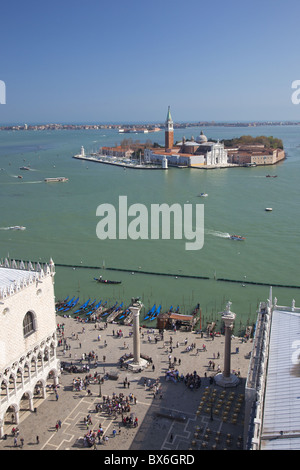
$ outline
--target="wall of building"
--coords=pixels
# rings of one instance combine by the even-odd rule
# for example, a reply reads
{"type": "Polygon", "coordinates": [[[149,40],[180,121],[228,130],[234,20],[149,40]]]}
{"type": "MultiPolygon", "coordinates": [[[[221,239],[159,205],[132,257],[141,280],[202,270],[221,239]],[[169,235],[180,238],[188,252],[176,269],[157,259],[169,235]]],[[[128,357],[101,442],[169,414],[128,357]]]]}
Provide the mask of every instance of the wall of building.
{"type": "Polygon", "coordinates": [[[15,359],[23,355],[25,351],[32,349],[38,343],[56,330],[55,315],[55,305],[53,289],[53,278],[47,275],[43,280],[33,284],[24,288],[14,295],[8,296],[5,300],[5,309],[7,313],[1,313],[0,344],[0,368],[4,367],[15,359]],[[23,333],[23,319],[28,311],[33,312],[36,323],[36,331],[24,339],[23,333]]]}
{"type": "Polygon", "coordinates": [[[229,151],[229,157],[228,162],[242,165],[245,164],[268,165],[272,165],[277,163],[285,158],[285,152],[281,149],[277,149],[269,153],[265,150],[261,149],[256,149],[252,151],[250,150],[241,149],[241,150],[238,149],[234,151],[229,151]]]}
{"type": "MultiPolygon", "coordinates": [[[[28,410],[34,411],[34,399],[37,395],[37,386],[40,393],[39,398],[45,398],[47,382],[50,378],[52,385],[57,385],[60,372],[59,361],[56,356],[57,339],[56,334],[56,324],[54,290],[54,265],[46,266],[37,271],[33,272],[24,269],[24,283],[23,279],[23,272],[18,269],[18,276],[22,275],[22,282],[16,283],[12,282],[9,288],[1,289],[0,324],[0,437],[4,436],[6,416],[9,411],[9,420],[13,409],[14,420],[13,424],[19,424],[19,412],[22,404],[23,410],[27,403],[28,410]],[[32,329],[24,335],[23,322],[27,312],[30,312],[34,320],[32,329]]],[[[14,269],[8,266],[9,273],[13,280],[14,269]]]]}

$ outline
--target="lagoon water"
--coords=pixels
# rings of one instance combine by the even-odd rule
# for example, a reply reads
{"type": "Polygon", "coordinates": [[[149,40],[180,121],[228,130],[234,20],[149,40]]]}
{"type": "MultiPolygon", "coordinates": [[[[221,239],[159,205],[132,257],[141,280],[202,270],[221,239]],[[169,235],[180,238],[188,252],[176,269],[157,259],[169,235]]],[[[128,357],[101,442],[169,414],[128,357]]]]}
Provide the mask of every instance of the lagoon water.
{"type": "MultiPolygon", "coordinates": [[[[162,305],[162,310],[179,306],[182,313],[190,313],[200,302],[203,323],[217,319],[229,299],[232,303],[232,309],[237,315],[236,325],[239,330],[255,320],[259,301],[268,300],[270,284],[299,286],[299,289],[273,287],[273,297],[277,297],[279,305],[291,305],[293,299],[300,305],[300,267],[299,245],[300,219],[299,215],[300,133],[298,126],[234,127],[189,128],[175,131],[175,140],[198,135],[202,129],[208,138],[221,139],[244,135],[271,135],[282,139],[289,158],[275,166],[208,170],[170,168],[166,171],[127,170],[97,163],[89,163],[71,158],[84,146],[87,152],[96,151],[100,146],[118,144],[124,137],[114,130],[2,131],[0,135],[0,195],[1,201],[0,256],[33,261],[47,261],[52,257],[55,263],[76,266],[95,266],[95,269],[56,267],[55,294],[57,299],[77,295],[82,302],[91,297],[111,302],[120,301],[129,304],[131,298],[140,296],[147,311],[154,303],[162,305]],[[204,204],[204,247],[199,251],[186,251],[185,239],[157,240],[98,240],[95,228],[100,219],[95,215],[99,204],[110,203],[117,208],[120,194],[128,197],[128,204],[143,203],[150,210],[151,204],[204,204]],[[93,278],[99,276],[123,282],[119,285],[109,286],[96,283],[93,278]],[[59,176],[69,177],[68,183],[46,184],[44,178],[59,176]],[[245,236],[246,241],[230,241],[226,236],[234,233],[245,236]],[[12,231],[5,228],[15,225],[25,225],[26,231],[12,231]],[[184,275],[207,276],[208,280],[180,278],[184,275]],[[171,276],[146,275],[138,271],[167,273],[171,276]],[[102,270],[103,266],[130,270],[129,272],[102,270]],[[218,277],[241,281],[237,283],[217,281],[218,277]],[[248,284],[243,281],[263,282],[266,286],[248,284]],[[202,192],[209,193],[205,199],[197,196],[202,192]],[[30,171],[19,170],[21,166],[30,166],[30,171]],[[278,178],[266,178],[266,174],[278,175],[278,178]],[[273,207],[273,212],[266,212],[265,207],[273,207]]],[[[125,135],[134,140],[164,142],[164,131],[152,134],[125,135]]]]}

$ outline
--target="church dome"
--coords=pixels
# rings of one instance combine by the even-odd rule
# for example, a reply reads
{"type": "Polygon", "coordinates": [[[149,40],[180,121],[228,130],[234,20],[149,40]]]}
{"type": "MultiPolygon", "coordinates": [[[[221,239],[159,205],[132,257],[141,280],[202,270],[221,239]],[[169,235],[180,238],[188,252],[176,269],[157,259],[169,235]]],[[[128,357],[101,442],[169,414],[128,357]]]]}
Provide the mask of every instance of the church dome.
{"type": "Polygon", "coordinates": [[[203,132],[202,130],[199,136],[198,136],[196,140],[197,140],[198,143],[205,143],[207,142],[207,138],[203,133],[203,132]]]}

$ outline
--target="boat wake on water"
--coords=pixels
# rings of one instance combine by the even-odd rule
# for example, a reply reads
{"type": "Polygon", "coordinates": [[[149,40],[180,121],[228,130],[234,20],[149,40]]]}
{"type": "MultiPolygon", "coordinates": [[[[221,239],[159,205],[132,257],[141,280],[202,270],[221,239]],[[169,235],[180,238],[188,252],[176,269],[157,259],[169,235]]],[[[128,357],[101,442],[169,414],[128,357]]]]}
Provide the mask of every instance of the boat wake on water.
{"type": "Polygon", "coordinates": [[[230,238],[230,234],[225,232],[210,230],[205,230],[205,233],[209,235],[211,235],[222,238],[230,238]]]}
{"type": "MultiPolygon", "coordinates": [[[[3,184],[10,185],[17,184],[21,185],[19,184],[35,184],[42,183],[45,181],[39,180],[37,181],[21,181],[17,183],[18,182],[6,182],[1,184],[3,184]]],[[[19,175],[9,175],[14,178],[21,179],[23,179],[18,176],[19,175]]]]}
{"type": "Polygon", "coordinates": [[[0,230],[22,230],[22,231],[26,229],[26,227],[22,226],[11,226],[7,227],[0,227],[0,230]]]}

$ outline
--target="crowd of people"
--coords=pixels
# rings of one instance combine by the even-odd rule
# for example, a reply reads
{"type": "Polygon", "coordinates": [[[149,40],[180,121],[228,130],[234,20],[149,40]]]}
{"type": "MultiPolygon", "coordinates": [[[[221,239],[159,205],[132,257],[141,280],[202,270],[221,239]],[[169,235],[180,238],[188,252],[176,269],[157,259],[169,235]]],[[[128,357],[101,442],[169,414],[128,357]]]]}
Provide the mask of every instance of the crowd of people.
{"type": "Polygon", "coordinates": [[[201,385],[201,378],[197,373],[195,370],[193,373],[188,373],[184,378],[184,382],[187,387],[191,390],[193,390],[198,389],[201,385]]]}
{"type": "MultiPolygon", "coordinates": [[[[138,427],[138,418],[135,413],[132,412],[132,405],[137,403],[134,393],[130,393],[126,396],[122,393],[117,394],[114,392],[111,396],[105,394],[102,398],[102,403],[99,402],[95,404],[95,414],[101,414],[104,418],[109,417],[117,418],[120,415],[120,419],[118,433],[114,427],[111,437],[116,437],[116,435],[121,433],[121,424],[126,427],[138,427]]],[[[97,444],[107,444],[109,437],[107,433],[105,434],[101,422],[96,430],[90,428],[93,424],[91,414],[88,414],[83,420],[84,424],[87,428],[87,432],[84,434],[83,439],[84,446],[92,447],[97,444]]]]}

